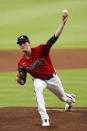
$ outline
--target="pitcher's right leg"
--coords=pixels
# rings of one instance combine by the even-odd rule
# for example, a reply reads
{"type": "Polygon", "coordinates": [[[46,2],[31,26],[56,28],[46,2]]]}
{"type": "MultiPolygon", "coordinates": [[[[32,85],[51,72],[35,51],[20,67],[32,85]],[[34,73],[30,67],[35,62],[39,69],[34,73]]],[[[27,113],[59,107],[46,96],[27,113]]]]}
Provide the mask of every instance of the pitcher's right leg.
{"type": "MultiPolygon", "coordinates": [[[[69,105],[69,107],[72,107],[73,103],[75,103],[75,97],[72,96],[71,94],[68,94],[64,92],[64,89],[62,85],[60,78],[56,75],[54,76],[55,77],[47,81],[48,86],[47,87],[49,90],[51,90],[60,100],[67,103],[67,105],[69,105]]],[[[68,106],[67,106],[68,107],[68,106]]],[[[66,109],[67,109],[67,108],[66,109]]]]}

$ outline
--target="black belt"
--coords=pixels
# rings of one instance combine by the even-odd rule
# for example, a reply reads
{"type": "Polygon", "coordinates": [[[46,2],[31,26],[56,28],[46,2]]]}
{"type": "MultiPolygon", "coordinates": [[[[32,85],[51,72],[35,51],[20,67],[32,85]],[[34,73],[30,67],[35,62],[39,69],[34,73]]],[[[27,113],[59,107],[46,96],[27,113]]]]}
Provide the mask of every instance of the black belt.
{"type": "Polygon", "coordinates": [[[55,76],[56,75],[56,71],[55,73],[48,77],[43,80],[49,80],[55,76]]]}

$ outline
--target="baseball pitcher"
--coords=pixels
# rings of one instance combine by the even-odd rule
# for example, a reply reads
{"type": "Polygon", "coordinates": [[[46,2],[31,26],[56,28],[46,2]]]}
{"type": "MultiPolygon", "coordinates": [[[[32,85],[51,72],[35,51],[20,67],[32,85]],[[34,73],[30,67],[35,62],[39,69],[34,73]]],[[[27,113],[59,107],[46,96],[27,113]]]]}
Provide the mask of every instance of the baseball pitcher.
{"type": "Polygon", "coordinates": [[[17,77],[16,79],[19,84],[24,85],[26,82],[26,77],[28,72],[33,78],[33,81],[35,93],[38,109],[38,111],[41,117],[42,121],[42,126],[50,126],[49,116],[48,115],[46,111],[44,98],[43,95],[43,91],[46,87],[48,89],[58,97],[62,102],[66,102],[65,109],[65,111],[67,111],[71,109],[75,102],[75,95],[71,94],[69,94],[65,93],[60,79],[56,72],[56,71],[53,66],[52,63],[49,53],[51,48],[55,42],[56,42],[60,35],[64,27],[68,17],[68,15],[62,15],[62,22],[61,24],[54,35],[46,42],[39,45],[37,47],[31,48],[30,39],[25,35],[19,36],[17,42],[20,48],[23,53],[23,55],[21,59],[19,60],[18,65],[18,72],[17,77]]]}

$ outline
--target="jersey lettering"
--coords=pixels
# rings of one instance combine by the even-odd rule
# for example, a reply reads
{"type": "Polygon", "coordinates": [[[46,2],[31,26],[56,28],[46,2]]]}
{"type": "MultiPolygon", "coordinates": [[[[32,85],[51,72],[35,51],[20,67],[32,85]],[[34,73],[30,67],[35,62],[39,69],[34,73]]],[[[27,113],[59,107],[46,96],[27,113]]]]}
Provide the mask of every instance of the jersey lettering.
{"type": "Polygon", "coordinates": [[[32,66],[31,64],[28,68],[27,66],[27,71],[34,71],[38,69],[38,67],[45,64],[45,60],[40,58],[41,59],[37,59],[33,64],[32,62],[32,66]]]}

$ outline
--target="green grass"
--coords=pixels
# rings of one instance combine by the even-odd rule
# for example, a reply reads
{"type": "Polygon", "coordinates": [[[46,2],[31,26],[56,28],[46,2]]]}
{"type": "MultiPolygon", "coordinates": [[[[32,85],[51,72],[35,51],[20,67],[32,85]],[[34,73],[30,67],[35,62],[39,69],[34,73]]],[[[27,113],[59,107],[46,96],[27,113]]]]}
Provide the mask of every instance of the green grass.
{"type": "MultiPolygon", "coordinates": [[[[18,73],[0,73],[0,107],[5,107],[24,106],[32,106],[35,107],[36,105],[37,107],[35,98],[34,93],[33,83],[30,75],[28,75],[27,82],[24,86],[21,86],[16,83],[16,74],[18,73]]],[[[75,106],[78,107],[87,107],[87,69],[73,69],[71,70],[57,70],[57,72],[59,76],[60,77],[65,90],[65,92],[70,93],[74,93],[76,96],[76,102],[75,106]]],[[[46,106],[53,107],[64,107],[65,103],[62,102],[57,99],[57,97],[48,90],[46,88],[44,91],[44,96],[46,104],[46,106]]]]}
{"type": "Polygon", "coordinates": [[[87,1],[85,0],[43,0],[45,1],[39,0],[0,0],[0,50],[9,49],[18,49],[17,44],[16,46],[17,37],[22,34],[25,34],[29,36],[33,47],[49,39],[55,32],[58,26],[60,25],[61,21],[62,10],[64,9],[68,9],[69,13],[69,18],[63,32],[61,36],[54,46],[52,47],[55,48],[62,48],[66,49],[65,48],[71,49],[69,48],[87,48],[87,36],[86,38],[87,30],[87,5],[87,1]]]}

